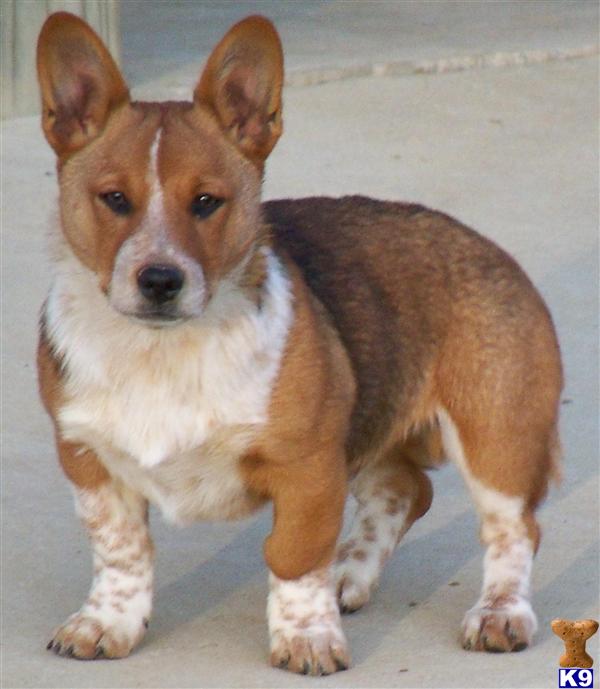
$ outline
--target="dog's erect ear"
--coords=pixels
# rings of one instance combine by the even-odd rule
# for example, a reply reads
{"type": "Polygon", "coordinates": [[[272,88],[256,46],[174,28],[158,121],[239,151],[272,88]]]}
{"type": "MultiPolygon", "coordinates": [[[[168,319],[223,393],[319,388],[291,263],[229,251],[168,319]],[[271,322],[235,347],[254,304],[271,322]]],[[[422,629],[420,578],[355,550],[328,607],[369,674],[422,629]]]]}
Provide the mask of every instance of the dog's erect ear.
{"type": "Polygon", "coordinates": [[[282,132],[281,99],[283,76],[283,54],[280,39],[272,23],[262,16],[251,16],[234,25],[219,43],[209,58],[194,94],[195,101],[212,109],[222,128],[247,158],[261,168],[282,132]]]}
{"type": "Polygon", "coordinates": [[[80,17],[64,12],[58,12],[48,17],[40,33],[37,48],[37,66],[42,102],[42,125],[46,138],[59,157],[63,157],[82,147],[99,134],[104,127],[111,111],[117,106],[129,99],[128,89],[113,59],[96,33],[80,17]]]}

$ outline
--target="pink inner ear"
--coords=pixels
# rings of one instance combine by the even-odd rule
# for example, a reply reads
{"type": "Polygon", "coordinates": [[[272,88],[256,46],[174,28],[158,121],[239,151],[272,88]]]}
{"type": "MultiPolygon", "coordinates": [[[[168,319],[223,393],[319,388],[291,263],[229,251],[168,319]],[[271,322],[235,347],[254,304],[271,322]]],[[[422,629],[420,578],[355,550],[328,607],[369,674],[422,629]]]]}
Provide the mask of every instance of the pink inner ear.
{"type": "MultiPolygon", "coordinates": [[[[257,148],[264,146],[269,136],[268,114],[264,103],[256,102],[257,92],[256,86],[258,81],[252,73],[243,82],[238,80],[228,80],[224,93],[227,104],[226,111],[228,115],[226,125],[231,128],[236,127],[239,140],[250,139],[257,148]]],[[[266,101],[267,97],[262,99],[266,101]]]]}
{"type": "Polygon", "coordinates": [[[71,74],[68,79],[62,79],[55,85],[55,92],[56,102],[64,107],[65,110],[72,111],[81,111],[85,108],[85,104],[93,87],[93,78],[85,70],[80,69],[71,74]]]}
{"type": "Polygon", "coordinates": [[[251,69],[245,66],[241,65],[234,68],[225,78],[224,92],[227,109],[230,113],[232,120],[231,124],[238,124],[243,125],[259,107],[258,89],[259,85],[256,73],[251,69]]]}
{"type": "Polygon", "coordinates": [[[86,24],[72,15],[64,13],[57,13],[48,18],[42,30],[38,43],[37,60],[38,72],[43,102],[43,128],[49,143],[61,158],[83,146],[104,127],[110,110],[129,99],[128,91],[117,67],[101,41],[86,24]]]}
{"type": "Polygon", "coordinates": [[[66,139],[72,137],[78,130],[85,136],[92,134],[90,127],[93,123],[93,116],[100,114],[93,112],[94,104],[99,104],[102,100],[98,91],[101,87],[98,82],[97,76],[90,70],[80,66],[70,74],[68,79],[61,80],[55,85],[56,109],[53,130],[55,135],[66,139]]]}
{"type": "Polygon", "coordinates": [[[91,107],[95,92],[98,88],[97,80],[88,71],[81,69],[70,80],[60,83],[57,88],[57,102],[59,105],[58,116],[62,117],[75,119],[83,125],[91,107]]]}

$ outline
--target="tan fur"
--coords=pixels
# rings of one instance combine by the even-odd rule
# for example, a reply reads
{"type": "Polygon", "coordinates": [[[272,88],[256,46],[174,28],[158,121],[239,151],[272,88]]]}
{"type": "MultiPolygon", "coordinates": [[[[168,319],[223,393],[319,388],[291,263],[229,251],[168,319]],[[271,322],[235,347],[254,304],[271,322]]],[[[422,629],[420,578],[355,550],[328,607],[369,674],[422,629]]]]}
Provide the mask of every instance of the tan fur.
{"type": "Polygon", "coordinates": [[[265,544],[265,557],[270,569],[280,578],[293,579],[314,568],[325,566],[332,559],[336,541],[340,529],[346,493],[346,462],[344,446],[354,391],[347,358],[336,336],[325,318],[319,319],[320,309],[314,305],[296,269],[290,266],[294,282],[296,313],[294,325],[289,335],[287,353],[276,385],[272,394],[268,423],[253,449],[243,461],[245,476],[252,491],[270,496],[274,503],[274,529],[265,544]],[[306,486],[307,492],[298,491],[299,486],[306,486]],[[320,390],[320,395],[314,394],[315,389],[320,390]]]}
{"type": "MultiPolygon", "coordinates": [[[[109,480],[109,475],[105,467],[93,452],[86,448],[62,440],[57,428],[56,439],[59,459],[64,472],[71,482],[79,488],[90,490],[96,488],[109,480]]],[[[40,338],[38,346],[37,359],[40,393],[46,409],[53,419],[59,410],[62,399],[61,363],[58,358],[54,355],[48,342],[43,321],[40,328],[40,338]]]]}
{"type": "MultiPolygon", "coordinates": [[[[56,242],[57,276],[40,331],[38,362],[41,397],[54,421],[61,464],[93,517],[83,514],[97,555],[111,557],[127,547],[120,535],[124,523],[134,523],[141,547],[126,556],[151,581],[151,550],[140,508],[151,497],[175,519],[241,516],[271,499],[275,523],[263,549],[274,578],[272,662],[317,675],[345,667],[348,655],[338,618],[331,618],[324,638],[308,591],[317,591],[331,608],[332,563],[349,481],[360,505],[355,534],[339,553],[341,604],[350,610],[364,603],[400,536],[431,506],[432,486],[423,469],[438,465],[452,448],[481,514],[487,578],[479,603],[466,616],[464,647],[517,651],[529,642],[536,623],[528,601],[530,561],[540,539],[534,513],[559,465],[558,404],[562,381],[560,354],[551,318],[539,294],[512,258],[492,243],[448,216],[416,205],[376,201],[360,197],[259,203],[264,162],[282,133],[283,57],[278,35],[268,20],[253,16],[234,26],[213,51],[194,91],[194,103],[132,103],[113,59],[89,27],[71,14],[56,13],[44,25],[37,49],[45,137],[57,153],[60,187],[61,232],[56,242]],[[170,305],[173,324],[150,322],[138,289],[138,274],[153,262],[179,262],[193,312],[179,312],[177,298],[170,305]],[[162,389],[160,404],[173,406],[160,440],[168,450],[123,443],[114,414],[126,418],[134,388],[137,402],[162,389]],[[199,364],[209,343],[221,348],[211,361],[243,398],[219,407],[221,390],[202,388],[211,378],[199,364]],[[280,603],[290,599],[296,612],[291,636],[281,639],[280,603]],[[215,197],[221,205],[205,218],[191,210],[200,194],[215,197]],[[108,192],[122,192],[130,203],[126,212],[116,212],[103,199],[108,192]],[[129,347],[128,369],[115,353],[96,346],[99,341],[129,347]],[[274,341],[260,344],[269,323],[275,323],[274,341]],[[238,370],[244,344],[255,358],[238,370]],[[126,516],[112,522],[105,504],[126,516]],[[177,387],[189,369],[194,385],[177,387]],[[193,408],[190,425],[179,421],[193,408]],[[206,428],[196,441],[201,416],[206,428]],[[87,306],[99,312],[91,323],[87,306]],[[358,567],[371,568],[362,579],[358,567]]],[[[127,608],[140,587],[132,586],[89,597],[89,610],[112,609],[117,626],[112,655],[124,655],[142,635],[140,612],[127,608]]],[[[105,625],[84,616],[72,618],[59,634],[76,640],[73,653],[84,658],[95,654],[105,625]]],[[[157,422],[149,429],[144,414],[130,417],[141,438],[158,447],[157,422]]],[[[148,595],[138,606],[150,608],[148,595]]]]}

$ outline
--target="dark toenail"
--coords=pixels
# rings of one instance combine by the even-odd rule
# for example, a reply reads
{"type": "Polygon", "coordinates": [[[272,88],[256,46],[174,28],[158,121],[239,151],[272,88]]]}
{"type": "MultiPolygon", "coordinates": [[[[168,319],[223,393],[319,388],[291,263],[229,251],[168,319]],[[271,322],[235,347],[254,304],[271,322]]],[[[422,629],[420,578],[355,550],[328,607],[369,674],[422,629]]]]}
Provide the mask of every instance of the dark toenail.
{"type": "Polygon", "coordinates": [[[54,642],[53,638],[52,640],[49,641],[46,647],[47,650],[51,650],[53,646],[54,642]]]}
{"type": "Polygon", "coordinates": [[[310,665],[308,661],[306,659],[303,664],[302,670],[301,674],[308,675],[310,671],[310,665]]]}
{"type": "Polygon", "coordinates": [[[525,650],[528,646],[529,645],[525,642],[519,642],[514,646],[512,650],[515,652],[519,652],[525,650]]]}
{"type": "Polygon", "coordinates": [[[149,620],[147,618],[143,618],[143,625],[147,630],[149,627],[149,620]]]}
{"type": "Polygon", "coordinates": [[[336,658],[335,659],[336,669],[339,671],[343,671],[347,669],[348,669],[348,664],[344,661],[340,659],[336,658]]]}
{"type": "Polygon", "coordinates": [[[344,604],[340,604],[340,612],[343,614],[352,614],[358,611],[360,609],[357,607],[350,607],[344,604]]]}
{"type": "Polygon", "coordinates": [[[508,620],[507,620],[504,628],[504,632],[507,637],[510,641],[514,641],[516,638],[516,634],[510,625],[510,621],[508,620]]]}

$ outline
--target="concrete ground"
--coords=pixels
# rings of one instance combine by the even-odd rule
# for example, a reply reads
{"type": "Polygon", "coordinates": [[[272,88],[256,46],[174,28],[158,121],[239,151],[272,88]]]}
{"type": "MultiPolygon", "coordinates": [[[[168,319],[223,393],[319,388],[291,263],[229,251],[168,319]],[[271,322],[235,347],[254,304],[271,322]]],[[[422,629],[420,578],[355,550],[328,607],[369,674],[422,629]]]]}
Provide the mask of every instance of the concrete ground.
{"type": "MultiPolygon", "coordinates": [[[[34,363],[37,314],[49,281],[44,236],[57,200],[53,158],[41,135],[36,117],[3,123],[2,152],[3,423],[2,504],[2,687],[537,687],[557,687],[557,662],[563,646],[548,627],[554,617],[599,619],[598,600],[598,117],[597,6],[596,2],[446,3],[257,2],[197,3],[124,2],[124,69],[137,93],[168,97],[191,88],[203,56],[229,24],[256,9],[272,16],[281,28],[292,76],[285,94],[286,132],[267,165],[266,197],[356,193],[427,203],[456,216],[501,244],[522,263],[548,302],[559,332],[566,372],[562,419],[565,479],[541,511],[544,536],[534,570],[532,595],[541,625],[533,648],[515,655],[468,654],[459,647],[457,633],[463,613],[475,601],[481,580],[481,549],[477,541],[477,521],[458,473],[450,466],[432,476],[436,493],[432,510],[412,528],[384,575],[379,591],[369,606],[345,621],[355,663],[348,672],[317,680],[268,669],[265,619],[266,577],[260,546],[269,529],[270,513],[240,524],[200,524],[181,531],[165,525],[157,514],[151,515],[157,550],[156,606],[152,625],[142,646],[129,659],[86,663],[59,658],[44,650],[52,629],[81,604],[90,583],[91,565],[87,541],[73,514],[70,490],[56,463],[51,427],[37,399],[34,363]],[[505,66],[488,67],[480,55],[500,55],[505,66]]],[[[587,645],[598,664],[598,636],[587,645]]]]}

